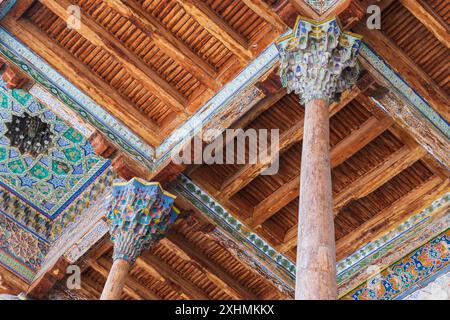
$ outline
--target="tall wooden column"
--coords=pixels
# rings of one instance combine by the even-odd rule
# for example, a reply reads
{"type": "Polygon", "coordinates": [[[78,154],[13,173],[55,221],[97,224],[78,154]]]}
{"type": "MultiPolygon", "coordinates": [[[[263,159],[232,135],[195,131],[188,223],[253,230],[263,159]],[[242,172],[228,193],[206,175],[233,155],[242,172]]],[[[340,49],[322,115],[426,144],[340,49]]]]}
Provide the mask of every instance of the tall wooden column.
{"type": "Polygon", "coordinates": [[[114,244],[113,265],[101,296],[101,300],[119,300],[123,290],[130,267],[141,253],[143,249],[147,248],[161,239],[167,229],[175,220],[177,216],[177,212],[172,207],[175,197],[164,191],[158,183],[153,183],[134,178],[128,182],[122,183],[115,183],[113,186],[113,199],[107,216],[110,227],[111,238],[114,244]]]}
{"type": "Polygon", "coordinates": [[[277,44],[281,57],[280,75],[283,86],[287,87],[288,92],[294,92],[299,95],[300,102],[305,105],[304,133],[302,157],[298,228],[296,283],[295,299],[300,300],[328,300],[337,299],[336,270],[336,252],[333,211],[329,137],[329,107],[332,102],[338,101],[341,93],[350,88],[356,82],[359,71],[356,59],[361,41],[358,36],[342,33],[338,22],[335,19],[316,23],[298,18],[293,33],[281,39],[277,44]]]}

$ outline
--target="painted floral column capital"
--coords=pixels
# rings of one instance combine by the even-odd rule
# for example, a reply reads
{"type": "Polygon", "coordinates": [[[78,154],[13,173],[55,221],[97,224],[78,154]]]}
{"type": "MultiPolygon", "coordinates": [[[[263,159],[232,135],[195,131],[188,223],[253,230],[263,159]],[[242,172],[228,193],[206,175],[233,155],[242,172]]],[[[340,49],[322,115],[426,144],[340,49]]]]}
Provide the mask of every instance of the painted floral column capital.
{"type": "Polygon", "coordinates": [[[292,32],[278,41],[277,46],[281,56],[280,75],[283,86],[287,88],[289,93],[294,92],[299,95],[302,104],[318,99],[323,99],[330,103],[338,101],[341,93],[353,86],[359,76],[359,69],[356,58],[361,44],[361,37],[357,35],[343,32],[339,23],[335,18],[319,22],[310,21],[299,17],[292,32]]]}
{"type": "Polygon", "coordinates": [[[110,229],[111,239],[114,244],[114,251],[113,260],[122,259],[128,261],[131,265],[136,260],[143,250],[160,240],[169,226],[175,221],[178,215],[178,211],[173,206],[175,196],[163,190],[159,183],[147,182],[133,177],[129,182],[115,182],[113,185],[113,198],[108,213],[107,218],[110,229]]]}

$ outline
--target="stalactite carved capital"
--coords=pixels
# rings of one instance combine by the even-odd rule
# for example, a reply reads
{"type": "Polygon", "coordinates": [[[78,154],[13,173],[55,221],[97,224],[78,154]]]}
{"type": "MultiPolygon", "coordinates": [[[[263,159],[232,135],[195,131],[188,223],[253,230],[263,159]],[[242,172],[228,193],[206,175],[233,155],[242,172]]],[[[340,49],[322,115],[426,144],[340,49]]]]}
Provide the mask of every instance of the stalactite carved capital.
{"type": "Polygon", "coordinates": [[[168,193],[163,190],[159,183],[151,183],[135,178],[127,182],[115,182],[113,185],[113,194],[112,201],[108,210],[107,218],[110,229],[111,239],[114,244],[114,252],[113,259],[123,259],[132,264],[144,249],[159,241],[164,235],[169,226],[175,221],[178,215],[178,211],[172,206],[176,197],[168,193]]]}
{"type": "Polygon", "coordinates": [[[356,58],[361,44],[361,38],[357,35],[343,32],[338,21],[334,19],[318,22],[307,20],[299,17],[292,32],[278,41],[277,46],[281,56],[280,75],[283,86],[287,88],[288,92],[294,92],[299,95],[301,104],[317,99],[324,99],[331,103],[339,100],[342,92],[351,88],[355,83],[359,74],[359,69],[356,58]]]}

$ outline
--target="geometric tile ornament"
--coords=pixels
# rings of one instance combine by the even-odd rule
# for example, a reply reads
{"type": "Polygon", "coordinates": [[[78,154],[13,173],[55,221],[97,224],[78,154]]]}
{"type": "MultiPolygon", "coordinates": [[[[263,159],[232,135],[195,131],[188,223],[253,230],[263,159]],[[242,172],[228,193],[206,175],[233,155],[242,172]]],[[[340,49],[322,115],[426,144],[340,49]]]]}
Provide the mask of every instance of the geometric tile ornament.
{"type": "Polygon", "coordinates": [[[131,264],[135,261],[142,251],[158,241],[163,237],[168,227],[175,221],[178,216],[178,211],[172,208],[175,198],[173,195],[163,190],[159,183],[155,182],[147,182],[137,178],[134,178],[127,182],[115,182],[113,185],[113,195],[112,200],[107,217],[110,228],[111,239],[114,244],[114,251],[113,260],[119,259],[123,259],[127,261],[131,264]]]}
{"type": "Polygon", "coordinates": [[[278,40],[276,44],[281,56],[281,62],[279,72],[283,87],[287,87],[288,93],[293,92],[299,95],[301,104],[305,104],[315,99],[325,99],[329,103],[338,101],[342,92],[351,88],[358,78],[359,68],[356,58],[361,44],[361,37],[351,34],[342,32],[338,21],[334,18],[318,22],[308,20],[298,17],[293,32],[278,40]]]}
{"type": "Polygon", "coordinates": [[[107,161],[96,155],[89,142],[79,133],[74,129],[66,124],[42,104],[34,100],[31,95],[22,90],[10,90],[6,88],[4,83],[0,81],[0,185],[16,195],[46,217],[53,219],[73,201],[80,192],[88,185],[109,165],[107,161]],[[45,131],[45,137],[41,137],[31,130],[20,131],[18,136],[15,131],[26,127],[22,122],[27,121],[45,131]],[[41,146],[35,150],[29,149],[27,144],[35,143],[41,146]],[[44,148],[43,143],[47,143],[44,148]],[[22,143],[25,139],[26,143],[22,143]]]}

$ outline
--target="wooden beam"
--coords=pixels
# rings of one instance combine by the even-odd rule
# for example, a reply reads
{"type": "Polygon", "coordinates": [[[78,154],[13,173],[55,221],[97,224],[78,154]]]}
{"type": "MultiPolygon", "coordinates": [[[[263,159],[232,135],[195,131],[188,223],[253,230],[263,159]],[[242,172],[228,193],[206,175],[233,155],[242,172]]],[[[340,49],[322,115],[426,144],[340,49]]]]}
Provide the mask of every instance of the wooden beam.
{"type": "Polygon", "coordinates": [[[449,96],[413,61],[390,39],[381,32],[377,30],[368,30],[365,25],[360,24],[353,30],[357,33],[363,35],[365,41],[392,67],[420,94],[448,121],[450,122],[450,109],[448,106],[449,96]]]}
{"type": "Polygon", "coordinates": [[[209,257],[198,249],[193,247],[181,234],[169,230],[167,238],[169,240],[177,246],[192,260],[199,264],[209,276],[209,278],[221,289],[228,293],[227,294],[236,299],[253,300],[259,300],[258,296],[251,291],[217,264],[211,261],[209,257]]]}
{"type": "Polygon", "coordinates": [[[206,87],[217,91],[222,86],[217,79],[217,73],[215,69],[200,57],[190,48],[166,29],[158,20],[148,13],[135,1],[123,0],[105,0],[106,4],[129,20],[140,29],[146,33],[160,49],[189,72],[206,87]]]}
{"type": "MultiPolygon", "coordinates": [[[[272,159],[267,163],[260,161],[255,164],[251,164],[249,163],[245,165],[235,173],[224,181],[220,188],[221,195],[225,198],[230,198],[251,182],[265,170],[274,160],[277,155],[271,155],[272,159]]],[[[279,152],[281,153],[297,142],[301,141],[303,134],[303,121],[299,121],[293,126],[281,134],[279,140],[279,152]]],[[[337,113],[360,94],[365,88],[362,89],[356,85],[350,92],[344,95],[340,103],[333,103],[330,107],[330,117],[337,113]]]]}
{"type": "Polygon", "coordinates": [[[340,191],[334,198],[335,215],[337,215],[340,209],[353,200],[359,199],[368,195],[390,180],[398,174],[426,155],[426,151],[422,147],[418,146],[412,150],[409,146],[404,146],[392,154],[382,163],[376,167],[372,168],[369,172],[340,191]]]}
{"type": "Polygon", "coordinates": [[[270,24],[281,34],[286,28],[286,26],[280,17],[273,10],[266,2],[258,0],[242,0],[245,4],[247,6],[254,12],[263,19],[270,24]]]}
{"type": "MultiPolygon", "coordinates": [[[[331,167],[335,168],[356,153],[361,149],[368,144],[388,128],[392,123],[388,117],[380,121],[373,116],[367,120],[356,130],[355,130],[348,136],[333,147],[330,152],[331,162],[331,167]]],[[[301,176],[297,175],[257,205],[254,210],[252,219],[249,225],[253,227],[259,226],[289,203],[299,197],[300,177],[301,176]]]]}
{"type": "Polygon", "coordinates": [[[352,131],[351,134],[334,146],[331,151],[331,165],[333,169],[341,164],[381,134],[392,125],[393,122],[391,118],[387,117],[379,121],[375,116],[371,116],[356,130],[352,131]]]}
{"type": "Polygon", "coordinates": [[[182,6],[185,11],[190,15],[204,28],[222,43],[226,47],[238,57],[241,62],[245,65],[254,57],[250,50],[247,40],[237,32],[225,21],[219,16],[204,2],[200,0],[176,0],[178,4],[182,6]]]}
{"type": "Polygon", "coordinates": [[[142,259],[146,263],[152,265],[164,278],[169,280],[180,285],[180,286],[189,297],[193,299],[200,300],[210,300],[209,296],[194,284],[186,279],[175,271],[167,263],[162,261],[158,257],[153,254],[149,252],[145,252],[137,259],[142,259]]]}
{"type": "MultiPolygon", "coordinates": [[[[156,96],[167,105],[180,112],[185,112],[188,101],[184,96],[162,78],[158,73],[137,57],[135,53],[126,47],[117,39],[111,34],[95,22],[91,17],[86,14],[81,14],[81,24],[80,28],[76,30],[79,34],[96,46],[105,51],[112,56],[126,68],[130,75],[140,82],[150,93],[156,96]]],[[[67,9],[72,3],[67,0],[38,0],[45,6],[64,21],[67,21],[70,17],[70,13],[67,9]]]]}
{"type": "Polygon", "coordinates": [[[395,225],[401,223],[404,219],[421,210],[437,198],[448,191],[449,181],[443,181],[439,176],[433,176],[425,182],[418,186],[383,210],[351,232],[338,240],[336,244],[337,248],[337,256],[338,260],[355,251],[366,243],[380,236],[395,225]]]}
{"type": "Polygon", "coordinates": [[[425,2],[421,0],[400,0],[401,4],[413,14],[432,34],[448,48],[450,48],[450,32],[447,24],[440,16],[436,14],[430,6],[425,2]]]}
{"type": "Polygon", "coordinates": [[[17,21],[8,16],[0,22],[12,35],[19,39],[28,46],[32,50],[46,61],[84,92],[103,107],[114,116],[122,121],[129,128],[151,145],[156,146],[160,144],[162,138],[159,134],[159,128],[155,122],[145,117],[138,111],[134,105],[120,95],[116,90],[70,54],[57,44],[44,32],[28,21],[22,19],[17,21]]]}

